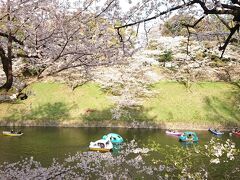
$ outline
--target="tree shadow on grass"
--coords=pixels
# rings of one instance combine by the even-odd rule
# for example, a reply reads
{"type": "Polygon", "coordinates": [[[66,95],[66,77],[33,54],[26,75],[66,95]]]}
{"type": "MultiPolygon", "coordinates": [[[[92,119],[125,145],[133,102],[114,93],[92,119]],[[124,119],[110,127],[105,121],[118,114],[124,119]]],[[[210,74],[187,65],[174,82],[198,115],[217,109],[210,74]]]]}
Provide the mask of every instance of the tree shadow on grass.
{"type": "Polygon", "coordinates": [[[118,127],[122,125],[124,126],[128,125],[130,125],[126,127],[133,128],[143,128],[150,127],[154,128],[156,127],[165,128],[165,124],[163,122],[161,125],[157,124],[157,116],[150,117],[148,112],[151,111],[151,108],[138,107],[128,108],[124,108],[123,110],[128,113],[122,115],[119,119],[114,119],[112,113],[112,109],[113,107],[110,108],[104,109],[100,111],[96,110],[92,111],[93,112],[82,114],[81,118],[85,123],[90,125],[91,126],[105,126],[103,127],[109,126],[114,127],[114,126],[118,127]]]}
{"type": "Polygon", "coordinates": [[[61,120],[69,118],[69,112],[71,108],[70,108],[65,104],[61,102],[57,102],[53,103],[48,103],[41,105],[38,106],[38,107],[27,109],[29,108],[23,109],[12,109],[10,115],[4,118],[4,120],[5,120],[13,122],[17,120],[22,120],[20,121],[29,120],[35,120],[39,122],[61,121],[61,120]]]}
{"type": "Polygon", "coordinates": [[[226,97],[224,101],[221,97],[211,96],[213,97],[206,97],[205,100],[206,105],[205,108],[207,109],[208,113],[207,115],[209,119],[213,121],[214,122],[218,123],[227,127],[232,126],[238,126],[240,123],[240,88],[236,87],[234,87],[232,91],[228,94],[224,94],[227,98],[226,97]]]}
{"type": "MultiPolygon", "coordinates": [[[[119,120],[126,121],[130,121],[128,122],[135,121],[155,121],[153,120],[157,117],[151,117],[151,119],[148,115],[148,112],[152,109],[147,109],[139,106],[137,107],[125,108],[122,110],[126,113],[123,113],[119,120]]],[[[113,107],[111,108],[104,109],[100,111],[96,110],[92,110],[92,111],[81,116],[81,118],[85,121],[99,121],[110,120],[114,120],[112,115],[112,111],[113,107]]]]}

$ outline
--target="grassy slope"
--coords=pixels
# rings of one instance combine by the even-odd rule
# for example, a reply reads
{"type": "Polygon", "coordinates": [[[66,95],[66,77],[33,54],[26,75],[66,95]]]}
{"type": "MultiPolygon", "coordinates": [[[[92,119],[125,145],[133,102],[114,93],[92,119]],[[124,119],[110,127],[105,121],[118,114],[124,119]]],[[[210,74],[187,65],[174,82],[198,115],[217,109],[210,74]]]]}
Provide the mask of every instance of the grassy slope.
{"type": "MultiPolygon", "coordinates": [[[[167,123],[175,122],[208,124],[213,123],[227,125],[239,124],[240,120],[240,111],[236,105],[240,101],[239,98],[240,90],[232,85],[224,83],[208,83],[210,82],[193,84],[190,91],[187,91],[183,84],[172,82],[160,82],[152,87],[158,93],[156,97],[145,100],[143,108],[138,111],[133,112],[133,119],[142,120],[147,120],[157,122],[169,122],[167,123]]],[[[17,104],[12,104],[4,103],[0,104],[0,119],[12,121],[15,120],[33,120],[42,121],[51,120],[55,121],[68,120],[84,120],[88,121],[93,120],[107,120],[111,119],[111,115],[110,110],[113,104],[103,91],[102,92],[100,87],[95,84],[87,84],[77,88],[73,91],[64,84],[48,83],[37,83],[28,87],[25,91],[33,93],[26,101],[21,101],[17,104]],[[86,111],[90,109],[90,112],[86,111]]]]}
{"type": "Polygon", "coordinates": [[[107,109],[111,106],[111,102],[107,98],[98,85],[94,84],[87,84],[77,88],[73,91],[67,86],[63,84],[51,83],[35,83],[28,87],[25,91],[31,94],[28,99],[23,101],[19,101],[19,104],[10,104],[4,103],[0,105],[1,112],[0,113],[0,119],[19,120],[19,119],[28,120],[52,120],[75,119],[82,119],[82,116],[88,114],[88,110],[92,110],[101,111],[107,109]]]}
{"type": "Polygon", "coordinates": [[[208,82],[196,83],[192,85],[190,91],[187,90],[184,85],[178,83],[170,82],[160,82],[152,88],[158,92],[158,97],[150,99],[145,102],[144,106],[149,109],[148,113],[151,117],[157,121],[180,122],[204,123],[208,123],[210,122],[215,123],[226,124],[235,124],[239,123],[240,119],[240,108],[237,109],[237,104],[240,100],[239,98],[240,90],[234,86],[226,83],[214,82],[208,82]]]}

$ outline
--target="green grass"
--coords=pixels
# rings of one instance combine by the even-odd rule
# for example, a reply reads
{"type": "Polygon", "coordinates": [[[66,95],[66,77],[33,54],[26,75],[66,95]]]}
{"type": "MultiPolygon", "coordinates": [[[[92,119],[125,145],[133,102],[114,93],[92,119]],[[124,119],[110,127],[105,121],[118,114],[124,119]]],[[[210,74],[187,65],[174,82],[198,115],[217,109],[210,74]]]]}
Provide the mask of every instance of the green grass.
{"type": "MultiPolygon", "coordinates": [[[[112,104],[107,98],[98,85],[92,83],[81,86],[77,88],[73,91],[67,85],[55,83],[36,83],[29,86],[25,91],[29,94],[29,98],[23,101],[19,101],[15,104],[4,103],[0,104],[0,119],[17,120],[52,120],[57,121],[66,119],[75,120],[82,119],[82,116],[86,116],[89,112],[101,111],[105,109],[109,109],[112,104]]],[[[105,118],[110,118],[109,113],[105,112],[107,113],[101,115],[105,118]]]]}
{"type": "Polygon", "coordinates": [[[201,124],[206,123],[212,123],[228,125],[229,124],[239,124],[240,118],[240,110],[238,106],[240,103],[240,90],[233,85],[225,83],[215,82],[208,82],[196,83],[192,84],[190,91],[186,89],[184,85],[174,82],[161,82],[154,85],[153,88],[159,94],[155,97],[145,101],[144,106],[146,108],[151,109],[148,113],[149,117],[154,119],[155,121],[168,122],[173,122],[197,123],[201,124]]]}
{"type": "MultiPolygon", "coordinates": [[[[240,89],[236,86],[227,83],[213,82],[209,82],[193,83],[189,91],[184,85],[176,82],[165,82],[163,81],[151,86],[152,89],[157,92],[155,96],[151,98],[146,98],[142,107],[138,107],[129,110],[130,117],[123,118],[124,121],[147,121],[159,123],[171,123],[210,124],[233,125],[239,125],[240,121],[240,89]]],[[[56,83],[34,83],[24,90],[29,94],[29,99],[15,103],[0,103],[0,120],[12,121],[19,120],[47,121],[58,122],[64,120],[73,120],[86,122],[107,120],[111,120],[111,110],[113,103],[104,91],[102,91],[101,87],[93,83],[89,83],[79,87],[72,91],[67,85],[56,83]]]]}

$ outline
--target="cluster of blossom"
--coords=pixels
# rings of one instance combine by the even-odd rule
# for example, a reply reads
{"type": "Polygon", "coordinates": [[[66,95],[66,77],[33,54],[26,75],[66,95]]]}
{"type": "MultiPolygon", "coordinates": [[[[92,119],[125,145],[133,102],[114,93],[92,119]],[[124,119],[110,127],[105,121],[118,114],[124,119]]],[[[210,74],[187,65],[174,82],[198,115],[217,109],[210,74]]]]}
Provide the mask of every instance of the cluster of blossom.
{"type": "MultiPolygon", "coordinates": [[[[141,178],[170,179],[174,178],[181,179],[207,179],[210,175],[206,168],[208,162],[206,160],[205,164],[192,164],[191,159],[194,160],[194,154],[189,153],[190,149],[188,148],[173,148],[175,155],[171,155],[173,162],[166,162],[162,159],[156,163],[149,162],[149,159],[152,153],[156,152],[161,153],[159,147],[149,149],[147,148],[140,148],[136,142],[133,140],[121,146],[123,147],[114,149],[113,153],[85,152],[79,152],[74,155],[70,155],[61,163],[53,159],[53,163],[48,167],[44,167],[38,162],[33,160],[33,158],[28,158],[16,163],[3,163],[0,167],[0,179],[68,179],[72,178],[95,179],[132,179],[141,178]],[[178,156],[182,156],[180,160],[178,156]]],[[[200,154],[205,154],[206,151],[215,156],[215,147],[221,146],[226,151],[233,149],[233,144],[229,139],[223,144],[219,144],[215,139],[210,141],[206,148],[199,149],[200,154]]],[[[240,169],[233,169],[229,175],[237,175],[240,169]]],[[[195,151],[193,147],[193,152],[195,151]]]]}
{"type": "Polygon", "coordinates": [[[221,157],[222,159],[222,161],[234,160],[236,156],[237,156],[239,152],[237,150],[235,146],[235,143],[233,142],[229,139],[224,143],[217,139],[211,139],[210,143],[207,145],[205,145],[206,153],[207,156],[210,157],[211,157],[210,163],[212,163],[217,164],[221,162],[221,157]]]}
{"type": "Polygon", "coordinates": [[[0,166],[0,174],[1,178],[6,179],[11,179],[15,178],[20,179],[45,179],[78,178],[82,178],[87,179],[91,178],[104,179],[114,179],[118,178],[123,179],[133,179],[134,177],[153,176],[153,173],[159,168],[150,165],[146,165],[142,155],[148,152],[147,148],[142,149],[137,147],[136,141],[131,141],[130,143],[125,145],[118,151],[116,156],[110,153],[86,152],[79,152],[72,156],[66,158],[63,163],[60,163],[55,160],[53,162],[48,168],[42,167],[40,163],[33,160],[33,158],[25,159],[19,162],[15,163],[5,163],[0,166]]]}
{"type": "Polygon", "coordinates": [[[146,77],[146,73],[147,71],[146,67],[145,67],[138,63],[130,62],[130,64],[126,67],[119,69],[120,70],[119,77],[118,79],[112,80],[110,84],[106,83],[105,86],[106,86],[110,85],[112,90],[117,92],[118,96],[116,96],[112,97],[112,98],[115,103],[115,107],[111,110],[113,119],[120,119],[124,117],[130,120],[133,120],[129,111],[129,108],[132,108],[137,107],[142,105],[142,98],[140,97],[147,97],[151,96],[155,93],[154,92],[148,89],[148,85],[153,82],[153,81],[146,77]]]}
{"type": "MultiPolygon", "coordinates": [[[[0,1],[0,23],[2,24],[0,32],[0,47],[7,58],[8,33],[11,33],[13,41],[11,48],[12,55],[8,62],[12,61],[21,62],[31,68],[36,68],[38,71],[38,76],[52,75],[63,71],[69,69],[79,68],[80,72],[82,67],[86,68],[107,65],[111,65],[120,63],[124,61],[122,48],[118,40],[117,32],[114,29],[113,19],[112,15],[115,11],[119,11],[118,6],[118,1],[107,1],[103,3],[85,0],[75,4],[74,8],[69,4],[59,0],[54,0],[50,2],[46,0],[26,1],[11,0],[10,2],[4,1],[0,1]],[[94,8],[97,3],[100,7],[98,10],[94,8]],[[7,18],[9,15],[11,18],[7,18]]],[[[125,48],[129,47],[126,41],[125,48]]],[[[20,68],[18,65],[13,67],[20,68]]]]}
{"type": "MultiPolygon", "coordinates": [[[[165,159],[166,164],[174,169],[174,172],[178,174],[178,179],[207,179],[210,177],[214,177],[216,172],[218,173],[220,167],[223,166],[225,167],[225,172],[220,172],[221,176],[230,177],[230,179],[238,175],[240,169],[235,165],[240,163],[239,154],[240,150],[235,147],[235,143],[229,139],[225,141],[217,138],[212,138],[208,144],[204,145],[184,144],[185,146],[181,148],[177,146],[168,146],[166,151],[166,148],[161,147],[161,145],[155,142],[151,142],[148,146],[150,147],[152,151],[158,152],[165,155],[165,159]],[[215,164],[221,163],[220,166],[215,164]]],[[[156,164],[162,163],[162,159],[158,159],[157,160],[155,156],[152,160],[153,163],[156,164]]]]}

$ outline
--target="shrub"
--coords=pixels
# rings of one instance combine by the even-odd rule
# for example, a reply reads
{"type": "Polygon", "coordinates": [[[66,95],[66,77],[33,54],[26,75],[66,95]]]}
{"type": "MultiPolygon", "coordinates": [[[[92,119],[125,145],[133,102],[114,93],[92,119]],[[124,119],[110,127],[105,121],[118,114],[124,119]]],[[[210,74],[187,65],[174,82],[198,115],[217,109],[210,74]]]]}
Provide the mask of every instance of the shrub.
{"type": "Polygon", "coordinates": [[[173,54],[172,50],[165,50],[163,54],[157,55],[157,58],[156,56],[157,61],[162,62],[169,62],[173,60],[173,54]]]}

